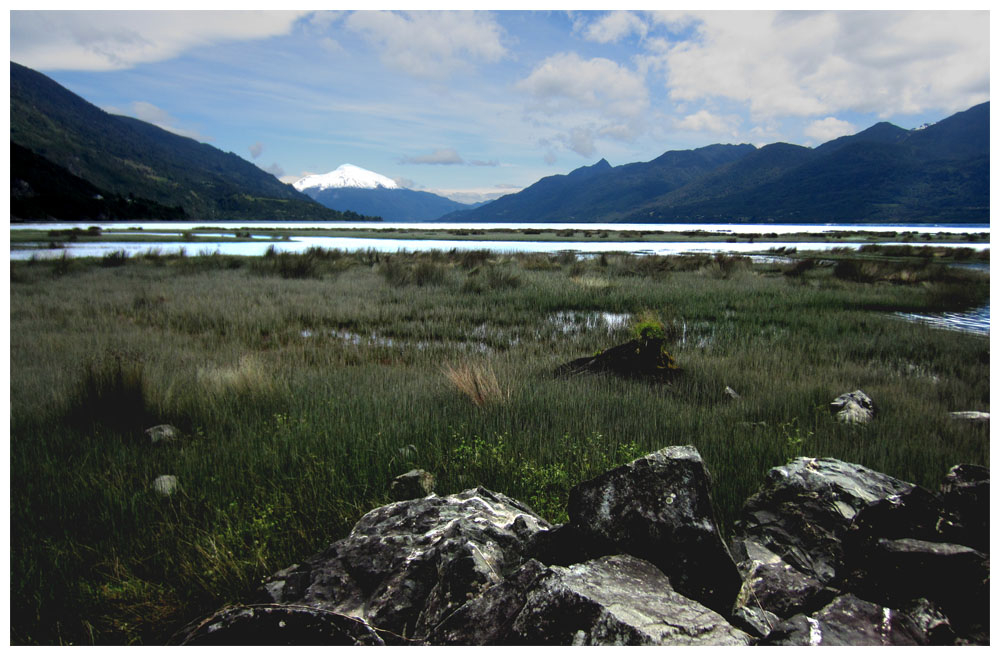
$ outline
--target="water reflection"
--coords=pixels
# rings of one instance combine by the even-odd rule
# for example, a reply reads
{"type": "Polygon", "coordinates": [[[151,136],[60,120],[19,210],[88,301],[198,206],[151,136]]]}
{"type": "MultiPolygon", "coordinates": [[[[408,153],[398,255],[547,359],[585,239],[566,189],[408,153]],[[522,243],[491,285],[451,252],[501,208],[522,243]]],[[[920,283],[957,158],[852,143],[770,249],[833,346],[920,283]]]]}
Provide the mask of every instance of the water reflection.
{"type": "Polygon", "coordinates": [[[940,328],[984,335],[990,335],[990,305],[966,312],[952,312],[936,314],[894,313],[899,317],[906,320],[919,322],[940,328]]]}
{"type": "MultiPolygon", "coordinates": [[[[263,256],[270,247],[279,252],[303,252],[311,248],[336,249],[347,251],[373,250],[379,252],[443,250],[448,251],[488,250],[503,253],[556,253],[567,251],[583,253],[622,252],[640,254],[673,255],[692,253],[761,253],[776,249],[808,251],[824,251],[842,248],[856,249],[866,244],[823,242],[790,242],[758,240],[754,243],[706,242],[633,242],[523,241],[322,237],[308,236],[270,242],[116,242],[96,242],[64,245],[60,248],[17,249],[10,252],[11,260],[24,260],[33,258],[84,257],[101,257],[111,252],[122,251],[132,256],[152,251],[164,254],[183,253],[193,255],[218,253],[224,255],[263,256]]],[[[948,243],[884,242],[885,245],[906,245],[914,248],[963,247],[979,251],[989,249],[989,243],[948,243]]]]}

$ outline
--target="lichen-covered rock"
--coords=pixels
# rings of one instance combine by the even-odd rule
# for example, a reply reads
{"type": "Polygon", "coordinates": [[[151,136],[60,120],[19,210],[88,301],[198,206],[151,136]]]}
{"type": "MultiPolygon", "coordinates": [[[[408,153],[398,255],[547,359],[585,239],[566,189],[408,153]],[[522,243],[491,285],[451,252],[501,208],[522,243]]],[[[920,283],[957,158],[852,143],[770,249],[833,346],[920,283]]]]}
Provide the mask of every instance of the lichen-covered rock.
{"type": "Polygon", "coordinates": [[[699,453],[692,446],[676,446],[663,449],[577,485],[570,493],[568,512],[571,523],[584,534],[593,536],[602,544],[610,545],[610,553],[630,554],[653,563],[668,576],[675,590],[721,613],[729,614],[741,582],[735,565],[721,537],[714,519],[710,496],[710,478],[699,453]]]}
{"type": "Polygon", "coordinates": [[[841,423],[856,424],[862,424],[870,422],[873,418],[875,409],[871,398],[861,390],[857,390],[839,396],[830,403],[830,411],[841,423]]]}
{"type": "Polygon", "coordinates": [[[901,612],[860,599],[852,595],[843,595],[812,615],[798,614],[775,627],[768,636],[758,644],[772,646],[781,645],[810,646],[880,646],[885,645],[914,646],[931,644],[930,637],[910,618],[901,612]]]}
{"type": "Polygon", "coordinates": [[[502,582],[483,591],[448,616],[428,633],[426,640],[429,644],[478,646],[506,644],[509,640],[511,625],[525,605],[528,592],[540,578],[551,575],[551,569],[533,558],[507,577],[502,582]]]}
{"type": "Polygon", "coordinates": [[[374,509],[359,520],[349,536],[303,562],[275,574],[264,582],[261,595],[263,601],[310,606],[364,619],[373,626],[407,637],[425,634],[472,597],[503,580],[504,574],[521,564],[524,546],[533,534],[550,526],[525,506],[504,495],[478,487],[455,495],[402,501],[374,509]]]}
{"type": "Polygon", "coordinates": [[[650,563],[627,555],[605,557],[568,567],[552,566],[547,576],[538,577],[535,584],[525,596],[524,606],[512,623],[505,644],[558,645],[747,645],[751,640],[748,635],[732,626],[718,613],[673,591],[666,576],[650,563]]]}
{"type": "Polygon", "coordinates": [[[861,510],[878,502],[910,491],[914,485],[858,465],[829,458],[797,458],[786,465],[773,468],[769,471],[760,490],[746,502],[734,531],[733,552],[746,553],[749,546],[740,543],[752,542],[774,553],[783,561],[822,585],[832,582],[845,567],[844,538],[861,510]]]}
{"type": "MultiPolygon", "coordinates": [[[[267,605],[236,606],[223,609],[184,632],[177,642],[182,645],[207,646],[323,646],[386,645],[386,641],[363,620],[320,609],[272,604],[267,605]]],[[[388,636],[390,645],[394,642],[393,636],[388,636]]]]}
{"type": "Polygon", "coordinates": [[[394,500],[399,501],[424,497],[434,492],[435,479],[433,475],[422,469],[415,469],[394,478],[390,486],[390,494],[394,500]]]}

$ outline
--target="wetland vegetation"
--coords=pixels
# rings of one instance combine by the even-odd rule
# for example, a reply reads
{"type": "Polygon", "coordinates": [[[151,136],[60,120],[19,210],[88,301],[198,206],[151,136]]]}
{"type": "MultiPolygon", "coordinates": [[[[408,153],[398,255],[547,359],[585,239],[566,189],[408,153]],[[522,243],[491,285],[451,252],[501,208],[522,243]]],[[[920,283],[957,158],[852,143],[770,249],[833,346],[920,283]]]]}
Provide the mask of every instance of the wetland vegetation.
{"type": "Polygon", "coordinates": [[[713,503],[724,532],[730,531],[744,500],[756,490],[768,469],[799,455],[835,457],[933,488],[956,462],[989,465],[989,426],[952,420],[949,411],[989,410],[989,338],[904,321],[892,313],[927,313],[979,307],[989,300],[989,273],[951,268],[921,254],[870,252],[862,256],[761,263],[730,255],[670,256],[535,254],[500,255],[483,251],[385,254],[320,250],[253,257],[164,255],[151,248],[145,255],[12,262],[10,289],[11,643],[161,644],[183,624],[247,595],[264,577],[344,536],[363,513],[388,501],[391,478],[418,466],[435,474],[440,495],[482,485],[525,501],[553,522],[563,521],[567,491],[579,481],[666,445],[695,445],[714,478],[713,503]],[[681,374],[669,385],[598,376],[556,377],[558,365],[626,341],[652,324],[662,330],[681,374]],[[832,420],[827,404],[839,394],[861,388],[876,401],[875,422],[849,427],[832,420]],[[174,443],[150,444],[142,430],[161,422],[175,425],[184,435],[174,443]],[[153,480],[164,473],[178,477],[179,492],[165,498],[153,491],[153,480]]]}

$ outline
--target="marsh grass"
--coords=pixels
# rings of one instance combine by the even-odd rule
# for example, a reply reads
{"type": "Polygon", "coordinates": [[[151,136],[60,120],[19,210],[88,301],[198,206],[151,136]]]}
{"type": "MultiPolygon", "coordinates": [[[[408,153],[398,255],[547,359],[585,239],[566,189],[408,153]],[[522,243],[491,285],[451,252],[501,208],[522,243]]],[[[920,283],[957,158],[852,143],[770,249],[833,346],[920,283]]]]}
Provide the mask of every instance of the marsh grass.
{"type": "Polygon", "coordinates": [[[11,540],[11,643],[161,644],[183,624],[249,595],[262,578],[342,538],[363,513],[388,501],[391,477],[419,466],[435,473],[441,495],[481,484],[525,501],[552,521],[565,521],[565,499],[574,484],[653,450],[688,443],[699,449],[713,477],[713,504],[726,533],[769,469],[799,455],[838,457],[935,489],[949,467],[961,461],[989,465],[989,428],[950,421],[947,411],[989,409],[989,339],[902,321],[891,312],[930,312],[985,303],[990,289],[986,274],[865,281],[834,275],[835,266],[818,263],[786,277],[787,265],[759,265],[708,256],[677,258],[612,254],[588,259],[569,254],[510,256],[482,251],[426,254],[318,252],[288,255],[285,276],[279,259],[147,254],[108,268],[99,260],[69,260],[58,276],[48,261],[11,263],[11,540]],[[666,386],[597,375],[557,379],[556,366],[629,340],[631,328],[579,325],[566,332],[551,318],[608,312],[658,322],[682,374],[666,386]],[[826,408],[831,398],[859,387],[871,395],[880,409],[875,423],[860,428],[837,425],[826,408]],[[126,436],[161,421],[177,425],[186,439],[157,448],[126,436]],[[151,492],[152,481],[160,474],[177,475],[183,491],[165,500],[151,492]]]}

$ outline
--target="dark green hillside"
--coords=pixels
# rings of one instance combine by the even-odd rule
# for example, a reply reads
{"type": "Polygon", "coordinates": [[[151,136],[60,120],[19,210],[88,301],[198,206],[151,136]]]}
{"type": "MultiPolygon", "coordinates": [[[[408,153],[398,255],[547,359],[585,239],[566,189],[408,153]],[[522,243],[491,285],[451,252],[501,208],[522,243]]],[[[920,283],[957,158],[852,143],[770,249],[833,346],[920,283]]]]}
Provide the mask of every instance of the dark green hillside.
{"type": "Polygon", "coordinates": [[[111,115],[75,95],[44,75],[11,62],[10,94],[11,140],[103,190],[126,197],[131,194],[168,207],[180,206],[189,218],[211,220],[263,218],[277,219],[334,220],[346,218],[343,214],[327,209],[238,156],[172,133],[135,119],[111,115]]]}
{"type": "Polygon", "coordinates": [[[152,201],[131,195],[123,196],[102,190],[55,164],[23,147],[11,142],[10,148],[11,180],[11,201],[10,212],[11,220],[33,221],[58,220],[72,221],[85,220],[175,220],[185,218],[184,210],[179,207],[168,207],[152,201]]]}

